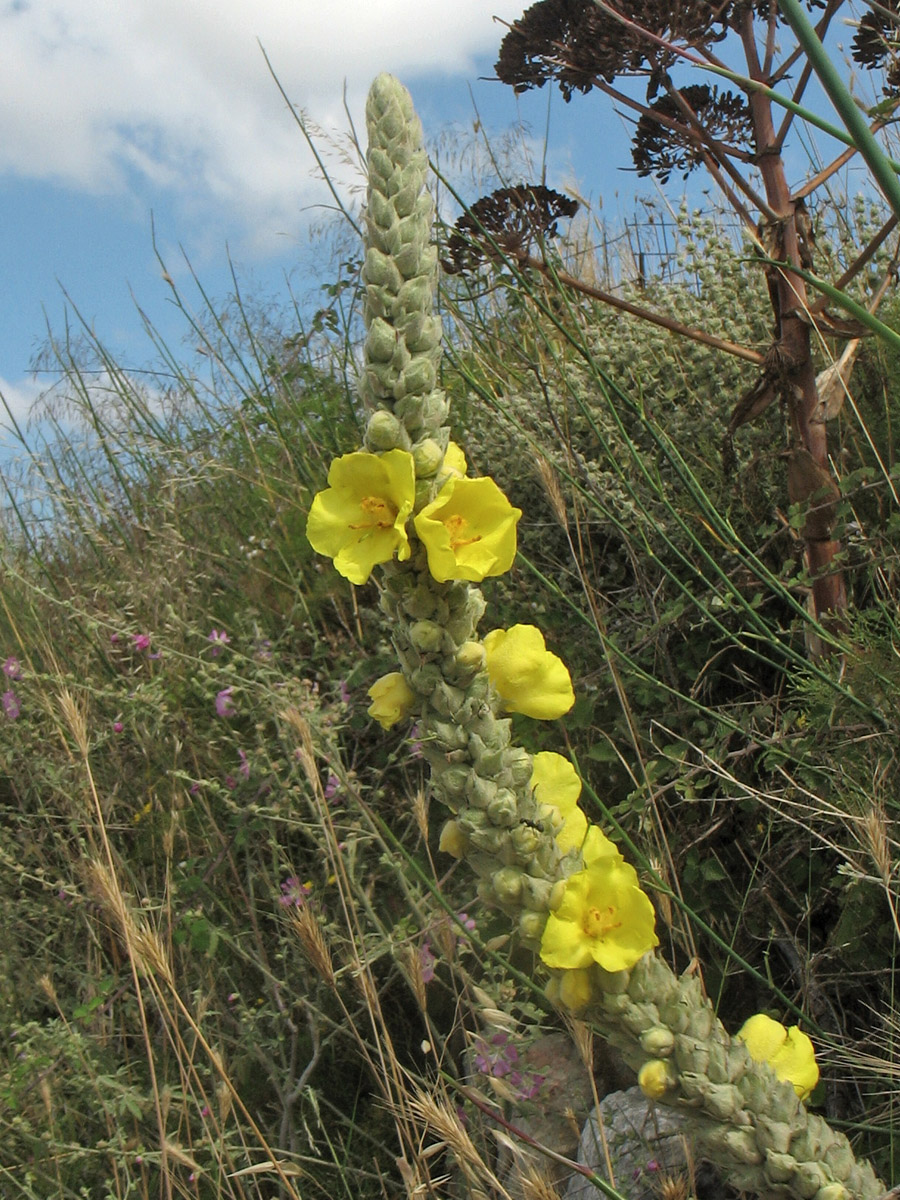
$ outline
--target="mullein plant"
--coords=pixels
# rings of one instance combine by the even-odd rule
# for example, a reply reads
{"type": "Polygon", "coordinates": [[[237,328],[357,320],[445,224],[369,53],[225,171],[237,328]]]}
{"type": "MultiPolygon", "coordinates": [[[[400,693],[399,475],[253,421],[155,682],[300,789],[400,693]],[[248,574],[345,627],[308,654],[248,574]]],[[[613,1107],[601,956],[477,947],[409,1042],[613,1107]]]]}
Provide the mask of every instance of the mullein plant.
{"type": "Polygon", "coordinates": [[[449,810],[439,847],[475,870],[482,899],[509,915],[523,944],[537,952],[548,976],[547,993],[561,1005],[592,1023],[625,1055],[647,1097],[679,1107],[699,1153],[711,1159],[738,1189],[816,1200],[874,1197],[883,1191],[868,1164],[857,1163],[847,1140],[802,1104],[819,1078],[812,1045],[804,1033],[757,1013],[734,1038],[724,1030],[695,975],[677,976],[654,950],[658,943],[653,907],[633,867],[578,805],[581,783],[569,759],[550,751],[532,755],[512,742],[508,712],[551,721],[568,713],[575,699],[569,672],[534,625],[519,624],[478,635],[486,605],[478,583],[510,570],[516,554],[516,525],[521,515],[491,478],[471,478],[462,451],[450,440],[447,400],[439,385],[441,327],[434,310],[437,263],[422,132],[408,93],[394,78],[381,74],[371,88],[366,109],[369,144],[364,280],[366,339],[360,397],[370,411],[363,448],[336,459],[308,515],[307,538],[353,584],[363,584],[378,569],[383,610],[390,620],[399,668],[372,686],[370,714],[386,728],[415,717],[434,796],[449,810]]]}

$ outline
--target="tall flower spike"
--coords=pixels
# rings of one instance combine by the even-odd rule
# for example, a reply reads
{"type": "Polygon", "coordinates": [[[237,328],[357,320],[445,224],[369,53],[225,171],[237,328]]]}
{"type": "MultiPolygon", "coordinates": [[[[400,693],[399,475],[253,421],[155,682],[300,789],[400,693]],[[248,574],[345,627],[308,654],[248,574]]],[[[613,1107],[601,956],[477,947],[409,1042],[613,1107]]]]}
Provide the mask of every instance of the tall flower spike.
{"type": "MultiPolygon", "coordinates": [[[[509,914],[525,944],[560,964],[548,986],[566,1006],[585,1013],[637,1073],[649,1061],[668,1064],[643,1076],[665,1103],[679,1104],[690,1140],[741,1190],[801,1200],[875,1200],[884,1190],[868,1165],[856,1162],[848,1140],[803,1106],[793,1087],[753,1060],[745,1044],[727,1034],[694,974],[676,976],[660,955],[646,952],[656,939],[635,875],[597,826],[590,826],[580,850],[585,870],[577,870],[577,853],[561,854],[550,822],[542,821],[532,789],[532,759],[511,741],[510,721],[498,716],[499,703],[526,712],[522,699],[535,701],[538,717],[559,716],[574,700],[568,673],[534,628],[521,639],[516,626],[476,639],[485,601],[477,587],[462,581],[439,583],[429,574],[423,552],[405,561],[384,562],[382,603],[415,705],[423,755],[430,766],[433,792],[452,812],[441,839],[445,851],[465,861],[479,877],[479,896],[509,914]],[[630,940],[612,928],[614,914],[631,928],[630,940]],[[640,954],[631,968],[608,971],[640,954]]],[[[377,79],[367,110],[370,138],[369,250],[365,266],[367,343],[363,398],[376,407],[365,436],[369,450],[410,449],[416,467],[416,511],[431,502],[448,480],[450,463],[434,451],[448,448],[444,397],[435,389],[438,326],[429,309],[433,278],[421,133],[407,94],[395,80],[377,79]]]]}
{"type": "MultiPolygon", "coordinates": [[[[414,449],[417,442],[440,431],[448,408],[443,394],[437,388],[441,333],[440,321],[433,312],[437,264],[436,250],[431,243],[432,201],[425,188],[428,167],[421,128],[408,92],[394,77],[383,73],[374,81],[367,100],[366,115],[369,138],[366,224],[367,246],[363,276],[365,285],[366,365],[360,390],[363,401],[377,408],[390,410],[397,419],[391,445],[414,449]]],[[[376,413],[366,441],[374,449],[388,449],[387,422],[376,413]]],[[[438,444],[446,448],[446,431],[438,444]]]]}

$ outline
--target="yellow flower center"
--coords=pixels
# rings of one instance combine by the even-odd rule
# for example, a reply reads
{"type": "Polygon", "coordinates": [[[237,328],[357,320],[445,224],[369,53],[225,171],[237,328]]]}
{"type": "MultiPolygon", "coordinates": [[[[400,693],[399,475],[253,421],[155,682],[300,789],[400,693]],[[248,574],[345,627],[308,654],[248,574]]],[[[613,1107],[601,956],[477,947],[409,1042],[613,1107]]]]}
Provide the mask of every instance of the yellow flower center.
{"type": "Polygon", "coordinates": [[[612,906],[602,909],[591,907],[587,908],[583,916],[582,927],[587,938],[595,940],[603,938],[613,930],[621,926],[622,922],[616,919],[618,911],[612,906]]]}
{"type": "Polygon", "coordinates": [[[469,537],[465,536],[469,523],[467,519],[460,514],[452,514],[445,518],[443,522],[450,535],[450,547],[454,552],[463,547],[481,541],[481,534],[469,537]]]}
{"type": "Polygon", "coordinates": [[[363,496],[360,501],[360,509],[367,518],[357,523],[350,524],[349,528],[355,530],[378,529],[392,529],[397,515],[397,510],[382,498],[377,496],[363,496]]]}

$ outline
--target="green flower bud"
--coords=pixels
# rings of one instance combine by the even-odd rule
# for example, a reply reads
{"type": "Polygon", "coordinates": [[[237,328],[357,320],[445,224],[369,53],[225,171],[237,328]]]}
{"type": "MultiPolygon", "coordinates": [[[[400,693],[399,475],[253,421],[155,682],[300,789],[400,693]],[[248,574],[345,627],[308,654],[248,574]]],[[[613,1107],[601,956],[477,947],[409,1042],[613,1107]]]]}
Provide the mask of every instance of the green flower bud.
{"type": "Polygon", "coordinates": [[[524,875],[519,869],[511,867],[503,867],[494,873],[491,879],[492,886],[498,902],[502,905],[511,905],[518,901],[522,890],[524,875]]]}
{"type": "Polygon", "coordinates": [[[515,795],[507,790],[503,789],[498,791],[487,807],[488,819],[495,825],[505,828],[511,828],[517,820],[517,801],[515,795]]]}
{"type": "Polygon", "coordinates": [[[422,653],[431,654],[438,653],[442,646],[445,636],[443,628],[431,620],[418,620],[412,624],[409,630],[409,635],[413,646],[422,653]]]}
{"type": "Polygon", "coordinates": [[[427,437],[413,447],[413,457],[417,477],[429,478],[435,475],[440,467],[444,456],[444,451],[437,441],[429,437],[427,437]]]}
{"type": "Polygon", "coordinates": [[[513,846],[518,856],[523,859],[528,860],[533,856],[540,844],[540,835],[531,825],[519,824],[512,829],[511,837],[513,846]]]}
{"type": "Polygon", "coordinates": [[[525,942],[530,944],[539,943],[546,923],[546,914],[532,911],[526,909],[520,914],[518,924],[520,935],[525,942]]]}
{"type": "Polygon", "coordinates": [[[664,1026],[659,1025],[647,1029],[640,1037],[640,1044],[643,1051],[647,1054],[657,1058],[668,1057],[672,1053],[675,1043],[674,1036],[670,1030],[664,1026]]]}
{"type": "Polygon", "coordinates": [[[365,339],[365,352],[370,362],[387,363],[391,361],[397,345],[397,334],[394,328],[383,319],[377,318],[371,322],[365,339]]]}
{"type": "Polygon", "coordinates": [[[382,452],[397,448],[405,448],[408,443],[408,437],[400,421],[388,409],[378,409],[369,419],[366,430],[365,439],[366,448],[374,452],[382,452]]]}
{"type": "Polygon", "coordinates": [[[555,882],[528,874],[523,878],[523,898],[528,908],[535,911],[547,913],[550,909],[550,899],[555,887],[555,882]]]}
{"type": "Polygon", "coordinates": [[[768,1151],[766,1154],[764,1171],[767,1178],[772,1184],[785,1184],[791,1181],[796,1171],[797,1164],[795,1159],[789,1154],[768,1151]]]}
{"type": "Polygon", "coordinates": [[[436,664],[426,663],[412,671],[410,678],[411,685],[418,694],[424,696],[430,696],[443,681],[440,671],[436,664]]]}
{"type": "Polygon", "coordinates": [[[466,796],[474,808],[486,810],[497,794],[498,788],[496,783],[480,775],[477,771],[473,770],[469,774],[466,786],[466,796]]]}

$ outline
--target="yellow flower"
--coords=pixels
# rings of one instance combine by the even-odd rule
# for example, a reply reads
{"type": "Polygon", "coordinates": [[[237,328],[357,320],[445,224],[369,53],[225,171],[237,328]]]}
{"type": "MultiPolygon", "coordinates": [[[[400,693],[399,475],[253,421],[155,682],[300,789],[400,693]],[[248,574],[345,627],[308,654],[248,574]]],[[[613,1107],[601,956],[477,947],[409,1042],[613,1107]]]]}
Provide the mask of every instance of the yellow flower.
{"type": "Polygon", "coordinates": [[[307,538],[315,550],[332,558],[336,569],[354,584],[365,584],[374,565],[391,560],[396,552],[400,560],[409,559],[411,551],[405,528],[415,500],[415,475],[413,457],[404,450],[392,450],[380,455],[357,451],[340,457],[332,463],[328,477],[329,488],[315,495],[307,521],[307,538]]]}
{"type": "Polygon", "coordinates": [[[384,729],[388,729],[399,721],[410,715],[415,704],[416,696],[400,672],[392,672],[377,680],[367,691],[373,702],[368,709],[368,714],[380,723],[384,729]]]}
{"type": "Polygon", "coordinates": [[[502,574],[512,566],[516,552],[516,524],[522,514],[520,510],[512,506],[495,482],[488,477],[473,479],[452,476],[433,501],[421,510],[414,522],[417,533],[426,548],[429,570],[434,579],[441,583],[456,579],[478,582],[489,576],[502,574]]]}
{"type": "Polygon", "coordinates": [[[554,752],[542,751],[534,756],[530,784],[540,811],[540,819],[551,821],[560,852],[564,854],[570,850],[582,846],[588,829],[587,819],[577,803],[582,789],[582,784],[571,762],[563,756],[554,752]]]}
{"type": "Polygon", "coordinates": [[[819,1079],[819,1071],[812,1042],[797,1026],[786,1027],[765,1014],[759,1013],[748,1019],[737,1034],[738,1038],[745,1042],[751,1057],[756,1061],[767,1061],[779,1079],[791,1082],[798,1096],[804,1100],[809,1096],[819,1079]]]}
{"type": "Polygon", "coordinates": [[[529,625],[516,625],[507,630],[492,630],[484,639],[488,675],[491,683],[499,694],[507,710],[539,719],[553,719],[562,715],[572,707],[575,698],[568,670],[560,659],[546,648],[543,636],[536,627],[529,625]]]}
{"type": "Polygon", "coordinates": [[[655,918],[652,904],[640,888],[635,870],[628,863],[606,856],[566,880],[562,901],[556,911],[549,915],[542,939],[540,955],[546,965],[568,970],[584,968],[596,961],[605,971],[614,972],[630,968],[659,941],[655,933],[655,918]]]}

